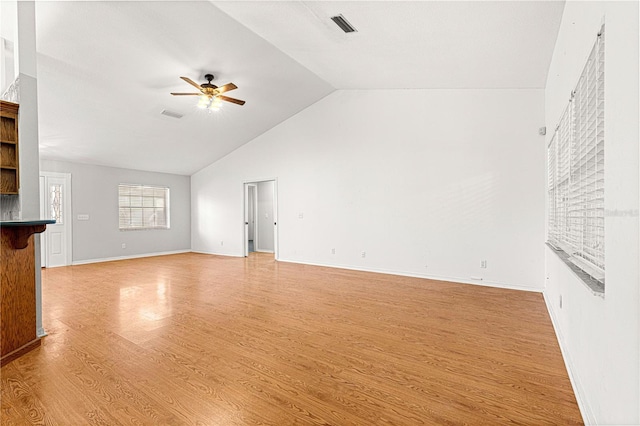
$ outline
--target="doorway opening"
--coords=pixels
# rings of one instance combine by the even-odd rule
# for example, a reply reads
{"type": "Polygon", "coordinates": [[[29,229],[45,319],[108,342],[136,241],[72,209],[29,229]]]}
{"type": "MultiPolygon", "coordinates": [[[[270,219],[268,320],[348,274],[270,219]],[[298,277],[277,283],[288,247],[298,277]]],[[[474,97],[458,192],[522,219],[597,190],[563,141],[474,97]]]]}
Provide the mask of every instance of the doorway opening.
{"type": "Polygon", "coordinates": [[[270,180],[254,181],[244,183],[244,253],[245,257],[254,252],[273,253],[275,259],[278,260],[277,216],[277,182],[274,178],[270,180]]]}
{"type": "Polygon", "coordinates": [[[256,237],[258,233],[256,232],[257,224],[256,220],[257,208],[258,201],[257,200],[257,184],[247,184],[248,188],[248,197],[247,201],[248,207],[248,232],[247,236],[248,240],[248,253],[252,253],[256,251],[256,237]]]}

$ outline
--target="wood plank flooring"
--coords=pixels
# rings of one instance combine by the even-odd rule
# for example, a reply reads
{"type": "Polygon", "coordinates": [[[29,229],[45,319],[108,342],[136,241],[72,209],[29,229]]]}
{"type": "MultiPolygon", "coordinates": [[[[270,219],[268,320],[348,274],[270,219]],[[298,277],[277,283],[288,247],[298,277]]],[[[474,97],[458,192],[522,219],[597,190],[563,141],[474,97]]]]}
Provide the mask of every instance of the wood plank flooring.
{"type": "Polygon", "coordinates": [[[43,322],[48,334],[41,347],[1,368],[1,425],[47,424],[52,425],[153,425],[410,425],[583,424],[541,294],[276,262],[272,256],[254,252],[247,260],[192,253],[43,270],[43,322]]]}

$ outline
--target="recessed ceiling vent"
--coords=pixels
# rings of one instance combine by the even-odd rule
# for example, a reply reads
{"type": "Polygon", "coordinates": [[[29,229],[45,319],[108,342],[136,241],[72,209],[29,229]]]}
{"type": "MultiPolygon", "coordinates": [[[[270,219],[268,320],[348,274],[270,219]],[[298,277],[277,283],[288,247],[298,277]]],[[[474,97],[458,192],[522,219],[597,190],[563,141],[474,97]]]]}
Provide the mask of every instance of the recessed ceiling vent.
{"type": "Polygon", "coordinates": [[[332,20],[346,33],[357,32],[357,30],[346,20],[342,14],[339,15],[331,17],[332,20]]]}
{"type": "Polygon", "coordinates": [[[183,115],[176,112],[171,111],[164,109],[166,110],[162,110],[161,114],[166,116],[174,118],[179,119],[183,117],[183,115]]]}

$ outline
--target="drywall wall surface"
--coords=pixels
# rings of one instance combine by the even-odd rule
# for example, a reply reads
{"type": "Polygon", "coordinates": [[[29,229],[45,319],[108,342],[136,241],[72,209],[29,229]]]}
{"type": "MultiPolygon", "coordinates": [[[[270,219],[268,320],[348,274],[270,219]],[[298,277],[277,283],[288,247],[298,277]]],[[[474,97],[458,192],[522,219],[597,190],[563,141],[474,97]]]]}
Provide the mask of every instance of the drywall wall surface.
{"type": "Polygon", "coordinates": [[[78,263],[89,261],[167,252],[190,250],[190,177],[170,174],[149,172],[49,160],[40,160],[41,171],[71,173],[72,202],[73,262],[78,263]],[[118,187],[120,183],[140,184],[156,186],[165,186],[170,188],[170,220],[171,228],[166,230],[119,231],[118,196],[118,187]],[[88,215],[90,220],[78,220],[78,215],[88,215]]]}
{"type": "Polygon", "coordinates": [[[258,196],[257,211],[258,232],[259,234],[257,242],[256,250],[259,251],[274,252],[274,246],[274,181],[267,181],[265,182],[259,182],[257,185],[258,196]]]}
{"type": "Polygon", "coordinates": [[[277,177],[278,247],[280,260],[318,264],[520,288],[541,290],[544,282],[544,242],[545,142],[537,130],[544,123],[543,90],[339,90],[192,176],[192,246],[195,251],[242,256],[243,183],[277,177]]]}
{"type": "MultiPolygon", "coordinates": [[[[639,206],[638,97],[638,2],[570,2],[566,4],[547,80],[546,95],[546,124],[551,129],[555,127],[569,99],[569,94],[576,84],[603,22],[605,27],[605,297],[595,296],[557,257],[550,248],[545,252],[547,281],[545,297],[556,328],[583,415],[587,424],[640,424],[640,413],[639,294],[639,241],[638,210],[639,206]]],[[[547,143],[553,135],[548,132],[547,143]]]]}

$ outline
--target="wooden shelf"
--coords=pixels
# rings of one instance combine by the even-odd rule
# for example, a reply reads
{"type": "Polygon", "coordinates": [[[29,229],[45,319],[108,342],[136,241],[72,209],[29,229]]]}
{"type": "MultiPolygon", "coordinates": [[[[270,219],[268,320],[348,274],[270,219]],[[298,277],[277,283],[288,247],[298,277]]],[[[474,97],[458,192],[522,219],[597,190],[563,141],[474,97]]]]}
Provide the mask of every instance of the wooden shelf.
{"type": "Polygon", "coordinates": [[[19,169],[18,146],[18,117],[19,105],[17,104],[4,101],[0,101],[0,194],[19,194],[19,169]]]}

